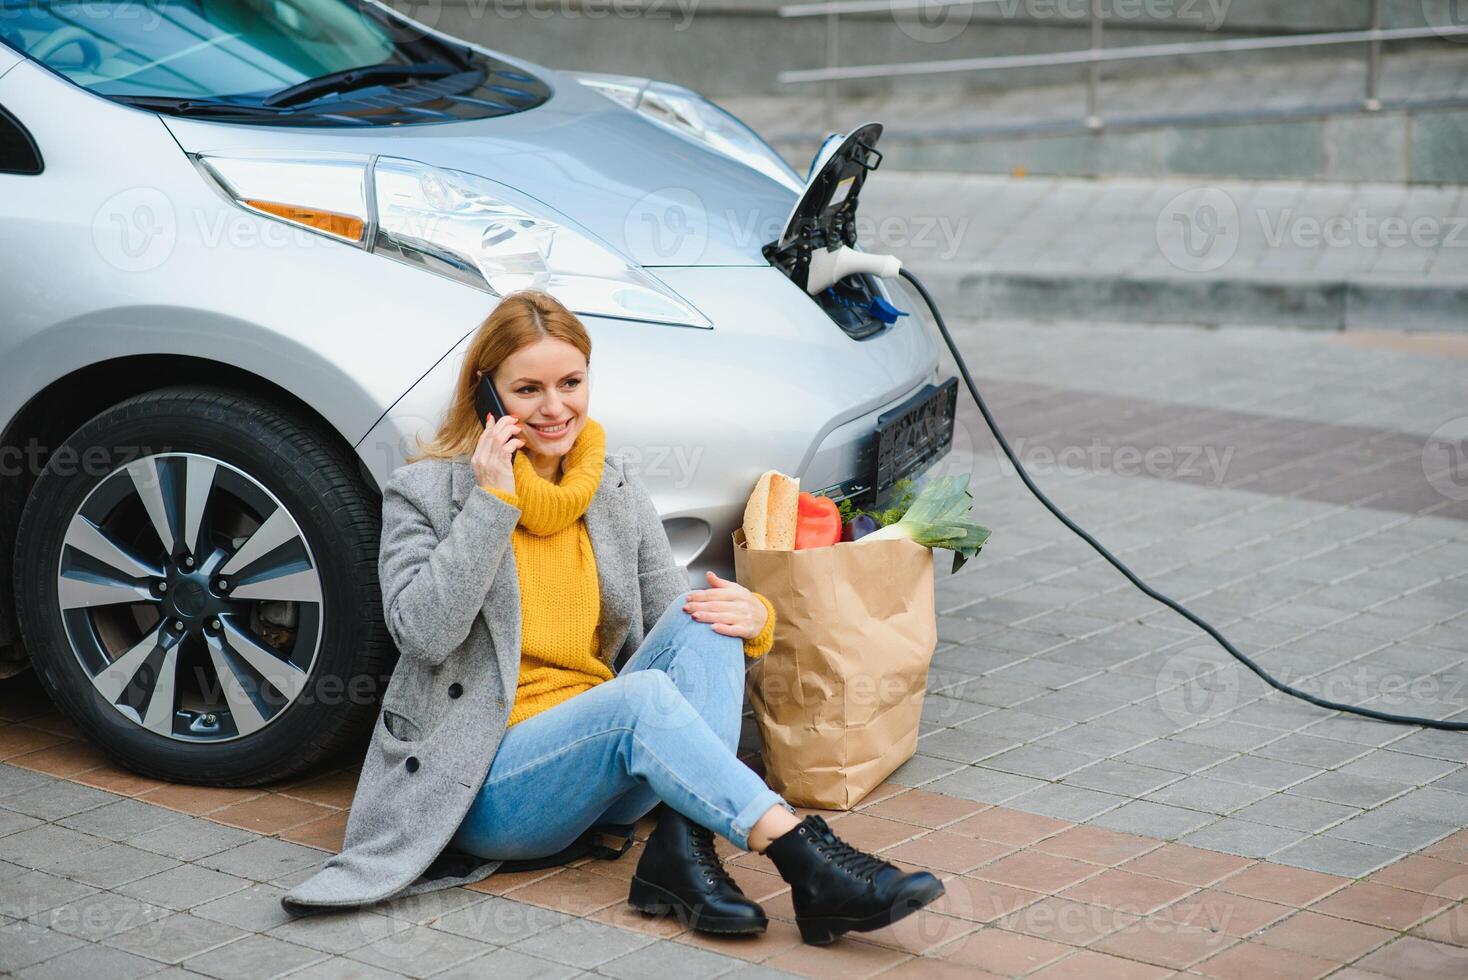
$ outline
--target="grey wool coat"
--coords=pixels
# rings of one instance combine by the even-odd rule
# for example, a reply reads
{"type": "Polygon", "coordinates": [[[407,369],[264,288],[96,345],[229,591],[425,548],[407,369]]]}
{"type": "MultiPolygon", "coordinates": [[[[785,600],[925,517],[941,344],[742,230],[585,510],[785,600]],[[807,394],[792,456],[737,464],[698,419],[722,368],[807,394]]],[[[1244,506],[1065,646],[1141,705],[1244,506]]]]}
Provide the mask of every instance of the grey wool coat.
{"type": "MultiPolygon", "coordinates": [[[[518,682],[521,634],[520,590],[511,536],[522,511],[477,486],[467,456],[451,460],[425,459],[396,469],[385,485],[379,571],[386,624],[400,654],[366,753],[340,853],[280,900],[292,912],[360,905],[483,879],[499,866],[499,861],[481,861],[431,879],[421,877],[450,841],[484,781],[506,727],[518,682]]],[[[614,669],[635,651],[665,608],[690,586],[686,567],[678,564],[646,487],[621,454],[607,454],[601,480],[584,515],[600,582],[600,658],[614,669]]]]}

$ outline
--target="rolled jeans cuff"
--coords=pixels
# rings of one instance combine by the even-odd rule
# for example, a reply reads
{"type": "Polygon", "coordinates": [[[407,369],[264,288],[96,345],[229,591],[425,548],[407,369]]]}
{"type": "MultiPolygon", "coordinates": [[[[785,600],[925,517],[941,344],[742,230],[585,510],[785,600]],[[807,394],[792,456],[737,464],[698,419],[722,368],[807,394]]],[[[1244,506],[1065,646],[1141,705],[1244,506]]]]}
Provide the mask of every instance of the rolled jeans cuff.
{"type": "Polygon", "coordinates": [[[780,805],[794,813],[793,809],[778,793],[766,787],[732,819],[730,827],[730,839],[735,845],[744,850],[750,850],[748,836],[756,822],[774,805],[780,805]]]}

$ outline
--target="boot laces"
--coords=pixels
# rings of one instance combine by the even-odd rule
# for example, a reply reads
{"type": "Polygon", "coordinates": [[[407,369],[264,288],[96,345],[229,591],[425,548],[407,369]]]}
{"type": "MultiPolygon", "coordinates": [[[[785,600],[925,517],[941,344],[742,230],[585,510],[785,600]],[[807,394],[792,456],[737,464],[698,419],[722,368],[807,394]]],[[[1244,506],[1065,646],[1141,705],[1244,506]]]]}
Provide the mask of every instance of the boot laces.
{"type": "Polygon", "coordinates": [[[870,882],[878,871],[891,866],[889,862],[857,849],[834,834],[820,815],[809,815],[815,832],[813,838],[818,850],[828,860],[846,872],[870,882]]]}
{"type": "Polygon", "coordinates": [[[706,873],[709,884],[714,884],[718,881],[732,881],[715,849],[714,836],[711,830],[690,821],[690,834],[691,850],[695,861],[706,873]]]}

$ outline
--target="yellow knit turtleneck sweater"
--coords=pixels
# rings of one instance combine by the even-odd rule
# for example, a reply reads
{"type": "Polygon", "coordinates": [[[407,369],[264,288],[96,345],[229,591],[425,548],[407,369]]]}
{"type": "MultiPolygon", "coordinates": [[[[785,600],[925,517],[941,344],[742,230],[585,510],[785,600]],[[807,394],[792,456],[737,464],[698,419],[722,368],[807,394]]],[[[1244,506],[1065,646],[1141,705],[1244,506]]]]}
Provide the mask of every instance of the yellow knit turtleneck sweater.
{"type": "MultiPolygon", "coordinates": [[[[517,693],[507,724],[513,725],[616,676],[610,666],[599,659],[600,590],[594,555],[583,515],[602,479],[605,457],[605,430],[590,416],[562,460],[560,481],[552,482],[538,475],[524,450],[516,452],[513,462],[515,493],[494,488],[481,488],[523,511],[512,536],[521,595],[522,643],[517,693]]],[[[776,613],[767,599],[755,593],[768,610],[765,626],[758,636],[744,640],[745,654],[760,657],[772,647],[776,613]]]]}

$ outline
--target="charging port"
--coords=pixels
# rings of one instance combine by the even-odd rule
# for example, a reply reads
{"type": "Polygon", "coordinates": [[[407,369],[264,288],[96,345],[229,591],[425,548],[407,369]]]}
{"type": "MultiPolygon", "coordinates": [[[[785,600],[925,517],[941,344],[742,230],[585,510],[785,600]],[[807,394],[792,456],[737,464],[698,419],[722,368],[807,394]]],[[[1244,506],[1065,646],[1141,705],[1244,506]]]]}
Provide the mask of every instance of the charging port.
{"type": "Polygon", "coordinates": [[[878,318],[873,311],[873,302],[881,296],[869,274],[854,274],[846,277],[812,297],[835,323],[849,336],[857,340],[864,340],[876,336],[889,326],[888,322],[878,318]]]}

